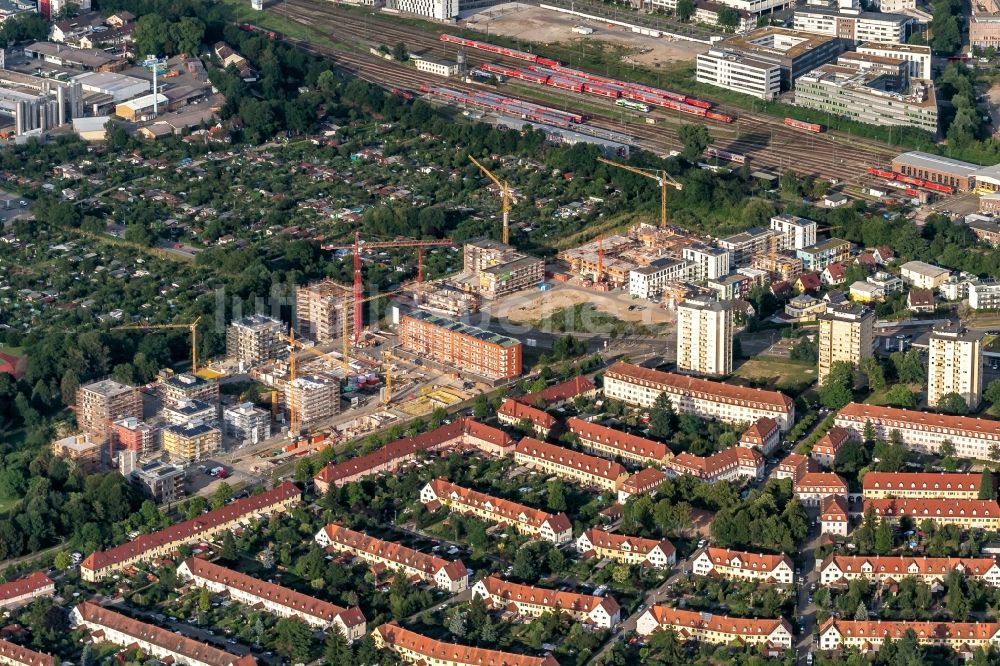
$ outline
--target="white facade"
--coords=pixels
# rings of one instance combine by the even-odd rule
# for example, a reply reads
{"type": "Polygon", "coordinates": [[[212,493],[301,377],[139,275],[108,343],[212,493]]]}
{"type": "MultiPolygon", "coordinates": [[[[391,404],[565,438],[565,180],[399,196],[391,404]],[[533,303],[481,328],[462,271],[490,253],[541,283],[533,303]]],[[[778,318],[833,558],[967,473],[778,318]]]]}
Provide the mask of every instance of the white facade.
{"type": "Polygon", "coordinates": [[[770,221],[770,227],[779,237],[779,249],[792,249],[796,250],[815,245],[816,241],[817,223],[812,220],[788,214],[773,216],[770,221]]]}
{"type": "Polygon", "coordinates": [[[903,43],[908,39],[909,25],[914,19],[905,15],[847,10],[840,11],[823,7],[804,6],[796,9],[794,15],[794,29],[847,39],[856,42],[903,43]]]}
{"type": "Polygon", "coordinates": [[[270,437],[270,416],[267,411],[254,407],[252,403],[247,402],[227,408],[223,411],[223,431],[226,436],[241,441],[249,441],[254,444],[270,437]]]}
{"type": "Polygon", "coordinates": [[[776,64],[767,62],[729,50],[714,48],[705,53],[698,54],[696,61],[696,81],[745,94],[764,100],[772,100],[780,93],[781,81],[781,68],[776,64]]]}
{"type": "Polygon", "coordinates": [[[445,77],[456,76],[459,72],[458,64],[430,59],[423,57],[413,59],[414,65],[418,70],[445,77]]]}
{"type": "Polygon", "coordinates": [[[795,577],[791,559],[785,555],[765,555],[709,547],[703,550],[692,562],[692,573],[701,576],[717,575],[728,578],[766,581],[771,580],[777,584],[791,585],[795,577]]]}
{"type": "Polygon", "coordinates": [[[932,80],[932,55],[930,46],[887,43],[864,43],[857,47],[858,53],[905,60],[910,64],[910,78],[932,80]]]}
{"type": "Polygon", "coordinates": [[[700,301],[690,299],[677,306],[677,369],[689,372],[708,375],[729,375],[732,369],[733,311],[728,303],[715,301],[700,301]]]}
{"type": "Polygon", "coordinates": [[[980,402],[982,393],[982,337],[956,327],[948,327],[933,332],[929,340],[928,383],[927,402],[930,407],[935,408],[942,396],[951,393],[956,393],[962,396],[971,410],[975,411],[980,402]]]}
{"type": "Polygon", "coordinates": [[[911,261],[904,264],[900,267],[900,275],[904,282],[918,288],[935,289],[947,281],[951,273],[946,269],[919,261],[911,261]]]}
{"type": "Polygon", "coordinates": [[[1000,282],[989,282],[991,283],[970,284],[968,290],[969,305],[974,309],[1000,309],[1000,282]]]}
{"type": "Polygon", "coordinates": [[[718,279],[730,273],[730,255],[728,251],[721,248],[695,245],[683,248],[683,260],[689,264],[689,279],[696,281],[702,281],[718,279]]]}
{"type": "Polygon", "coordinates": [[[630,295],[637,298],[648,299],[659,295],[667,283],[686,279],[688,274],[688,263],[667,259],[653,261],[649,266],[634,269],[629,272],[629,291],[630,295]]]}
{"type": "Polygon", "coordinates": [[[459,13],[459,5],[458,0],[395,0],[395,2],[389,3],[390,8],[397,9],[398,11],[417,15],[439,20],[447,20],[457,17],[459,13]]]}

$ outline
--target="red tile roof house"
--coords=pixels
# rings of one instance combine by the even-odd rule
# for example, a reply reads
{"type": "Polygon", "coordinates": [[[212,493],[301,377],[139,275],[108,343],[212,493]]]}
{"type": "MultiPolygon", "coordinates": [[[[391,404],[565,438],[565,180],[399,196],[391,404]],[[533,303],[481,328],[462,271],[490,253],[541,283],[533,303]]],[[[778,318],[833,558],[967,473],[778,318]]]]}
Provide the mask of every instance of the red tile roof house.
{"type": "Polygon", "coordinates": [[[794,581],[794,565],[789,556],[761,554],[713,547],[707,547],[694,558],[692,565],[692,573],[701,576],[717,576],[736,579],[750,579],[786,585],[791,585],[794,581]]]}
{"type": "Polygon", "coordinates": [[[507,397],[501,404],[497,413],[498,421],[507,425],[518,427],[523,423],[528,423],[535,434],[543,439],[548,437],[551,430],[557,422],[555,418],[543,410],[507,397]]]}
{"type": "Polygon", "coordinates": [[[846,481],[834,473],[812,472],[806,474],[794,484],[794,494],[804,506],[819,507],[824,499],[833,495],[847,496],[849,491],[846,481]]]}
{"type": "Polygon", "coordinates": [[[540,538],[559,545],[572,539],[572,525],[565,513],[552,514],[508,500],[496,497],[457,485],[441,478],[431,480],[421,491],[420,501],[432,511],[442,504],[452,510],[474,515],[489,522],[513,526],[518,533],[540,538]]]}
{"type": "Polygon", "coordinates": [[[767,619],[746,619],[673,608],[659,604],[655,604],[646,610],[637,621],[636,631],[641,635],[648,636],[660,629],[673,628],[681,641],[694,640],[716,644],[727,644],[737,641],[747,644],[792,648],[792,626],[785,618],[767,619]]]}
{"type": "Polygon", "coordinates": [[[629,475],[627,470],[619,463],[581,453],[577,451],[553,444],[546,443],[530,437],[526,437],[521,439],[515,447],[514,459],[516,463],[559,476],[583,484],[617,492],[629,475]]]}
{"type": "Polygon", "coordinates": [[[577,552],[584,557],[591,555],[601,558],[610,558],[621,563],[658,568],[664,568],[676,564],[676,549],[668,539],[659,540],[618,534],[596,528],[592,528],[583,532],[574,543],[577,552]]]}
{"type": "Polygon", "coordinates": [[[791,479],[794,484],[807,473],[818,471],[818,466],[815,461],[803,455],[794,453],[791,453],[781,460],[771,473],[771,477],[778,480],[785,479],[791,479]]]}
{"type": "Polygon", "coordinates": [[[582,449],[588,452],[609,457],[617,457],[641,464],[661,464],[674,456],[666,444],[648,439],[575,417],[566,419],[566,428],[578,437],[582,449]]]}
{"type": "Polygon", "coordinates": [[[157,626],[141,622],[90,602],[83,602],[74,608],[70,615],[71,626],[88,630],[96,641],[110,643],[124,647],[142,649],[145,653],[167,663],[188,664],[202,666],[256,666],[256,660],[251,656],[239,657],[157,626]]]}
{"type": "Polygon", "coordinates": [[[958,651],[968,652],[977,647],[986,648],[1000,644],[1000,623],[988,622],[974,622],[960,623],[946,622],[845,620],[830,618],[821,627],[819,633],[819,644],[821,650],[838,650],[845,647],[855,647],[870,651],[877,651],[886,639],[900,641],[909,629],[913,630],[919,643],[931,645],[946,645],[958,651]]]}
{"type": "Polygon", "coordinates": [[[441,589],[454,593],[468,589],[469,571],[460,560],[449,561],[439,557],[422,553],[396,543],[382,540],[337,524],[329,524],[316,534],[315,540],[322,548],[338,552],[348,553],[369,563],[376,572],[384,568],[393,571],[401,569],[409,576],[432,583],[441,589]]]}
{"type": "Polygon", "coordinates": [[[88,582],[97,582],[134,565],[170,555],[180,546],[201,539],[209,539],[250,520],[274,513],[287,511],[301,501],[301,491],[294,483],[287,481],[269,491],[241,499],[197,517],[149,534],[142,535],[122,545],[103,551],[96,551],[83,560],[80,570],[82,579],[88,582]]]}
{"type": "Polygon", "coordinates": [[[513,451],[514,440],[500,429],[488,426],[468,417],[463,417],[436,429],[413,437],[403,438],[390,443],[368,454],[337,463],[332,463],[323,468],[313,479],[318,490],[325,493],[331,485],[338,487],[374,474],[395,472],[403,463],[415,460],[418,452],[437,451],[454,446],[470,446],[491,455],[505,455],[513,451]]]}
{"type": "Polygon", "coordinates": [[[180,580],[191,581],[197,586],[218,594],[227,593],[232,600],[251,607],[260,607],[269,612],[280,617],[299,619],[314,628],[324,630],[335,626],[350,642],[362,638],[366,633],[366,620],[360,608],[345,609],[336,605],[276,584],[264,581],[205,560],[194,556],[184,561],[176,570],[180,580]]]}
{"type": "Polygon", "coordinates": [[[390,650],[399,655],[401,661],[417,664],[439,666],[560,666],[551,654],[544,657],[536,657],[481,648],[465,646],[436,640],[401,627],[394,622],[379,625],[372,633],[377,648],[390,650]]]}
{"type": "Polygon", "coordinates": [[[664,463],[664,469],[669,476],[674,477],[688,474],[709,483],[745,478],[759,480],[764,472],[764,457],[758,450],[738,446],[734,446],[706,457],[695,456],[689,453],[682,453],[664,463]]]}
{"type": "Polygon", "coordinates": [[[894,497],[899,498],[936,498],[959,499],[978,499],[981,480],[981,474],[947,473],[930,473],[878,472],[873,471],[865,474],[862,480],[862,491],[865,499],[873,499],[894,497]]]}
{"type": "Polygon", "coordinates": [[[476,583],[472,590],[472,597],[480,596],[494,608],[513,610],[519,615],[534,619],[546,612],[560,611],[570,616],[573,620],[590,624],[599,628],[609,629],[620,620],[620,606],[610,595],[604,597],[564,592],[508,582],[494,576],[487,576],[476,583]]]}
{"type": "Polygon", "coordinates": [[[0,664],[6,664],[12,666],[57,666],[60,662],[53,656],[35,651],[0,638],[0,664]]]}
{"type": "Polygon", "coordinates": [[[866,499],[863,505],[865,513],[871,507],[878,518],[896,522],[903,517],[909,517],[918,527],[924,519],[939,525],[953,524],[965,528],[978,528],[994,530],[1000,527],[1000,505],[994,500],[909,499],[866,499]]]}
{"type": "Polygon", "coordinates": [[[622,485],[618,492],[618,502],[624,504],[632,495],[644,494],[655,495],[657,490],[662,483],[668,479],[667,474],[660,470],[654,467],[646,467],[628,478],[622,485]]]}
{"type": "Polygon", "coordinates": [[[863,578],[875,582],[898,582],[905,577],[916,577],[928,583],[943,582],[951,570],[957,570],[965,576],[979,578],[992,587],[1000,587],[1000,567],[994,557],[969,558],[888,556],[852,556],[830,555],[819,564],[820,581],[822,585],[841,584],[851,580],[863,578]]]}
{"type": "Polygon", "coordinates": [[[826,466],[832,466],[836,457],[838,451],[843,444],[850,439],[851,433],[844,428],[833,426],[824,436],[817,441],[810,452],[810,456],[820,464],[826,466]]]}
{"type": "Polygon", "coordinates": [[[554,385],[536,393],[532,393],[522,396],[518,399],[525,404],[537,406],[539,400],[548,409],[558,407],[574,400],[577,396],[592,397],[597,393],[596,387],[592,381],[584,376],[580,375],[560,384],[554,385]]]}
{"type": "Polygon", "coordinates": [[[745,431],[742,434],[739,442],[740,446],[751,448],[757,448],[766,456],[770,455],[780,444],[780,431],[776,421],[768,417],[761,417],[745,431]]]}
{"type": "Polygon", "coordinates": [[[55,584],[44,572],[36,571],[26,576],[4,584],[0,585],[0,608],[11,609],[19,607],[41,597],[52,597],[55,593],[55,584]]]}
{"type": "Polygon", "coordinates": [[[846,537],[849,532],[849,515],[848,504],[844,497],[837,495],[832,495],[825,498],[821,507],[820,518],[821,534],[829,534],[846,537]]]}

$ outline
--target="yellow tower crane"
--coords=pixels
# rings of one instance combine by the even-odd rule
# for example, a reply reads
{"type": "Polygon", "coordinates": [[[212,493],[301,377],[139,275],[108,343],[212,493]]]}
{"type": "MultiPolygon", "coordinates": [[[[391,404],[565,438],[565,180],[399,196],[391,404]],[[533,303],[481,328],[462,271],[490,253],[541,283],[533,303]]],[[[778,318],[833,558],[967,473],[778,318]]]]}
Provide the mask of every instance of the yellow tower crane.
{"type": "Polygon", "coordinates": [[[386,381],[382,403],[385,407],[390,404],[392,396],[392,383],[391,364],[389,361],[389,355],[387,352],[383,352],[383,361],[385,365],[385,379],[386,381]]]}
{"type": "Polygon", "coordinates": [[[506,181],[501,182],[495,175],[471,155],[468,155],[469,159],[487,176],[493,181],[500,190],[502,198],[502,242],[509,245],[509,215],[511,208],[511,193],[509,185],[506,181]]]}
{"type": "Polygon", "coordinates": [[[635,167],[606,159],[598,156],[597,161],[604,164],[622,169],[629,172],[651,179],[657,182],[661,189],[661,229],[666,230],[668,226],[667,217],[667,188],[672,187],[678,190],[682,189],[683,185],[674,179],[664,170],[652,170],[635,167]]]}
{"type": "Polygon", "coordinates": [[[115,327],[111,330],[150,330],[173,329],[188,329],[191,334],[191,370],[192,374],[197,373],[198,368],[197,361],[197,326],[202,317],[199,317],[191,323],[163,324],[135,323],[115,327]]]}

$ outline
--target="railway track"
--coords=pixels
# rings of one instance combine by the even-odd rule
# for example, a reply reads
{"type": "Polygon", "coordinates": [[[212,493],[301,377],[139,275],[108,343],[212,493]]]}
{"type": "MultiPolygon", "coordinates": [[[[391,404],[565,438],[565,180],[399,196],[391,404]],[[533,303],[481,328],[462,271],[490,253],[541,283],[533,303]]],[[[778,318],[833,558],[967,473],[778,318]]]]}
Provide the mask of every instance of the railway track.
{"type": "MultiPolygon", "coordinates": [[[[443,85],[460,91],[495,90],[492,86],[437,77],[393,61],[387,61],[366,52],[367,47],[404,42],[412,53],[454,59],[461,50],[454,45],[440,42],[436,35],[377,16],[360,17],[315,0],[283,0],[269,10],[299,23],[323,30],[334,42],[342,44],[344,48],[329,48],[294,39],[288,40],[307,50],[331,58],[343,71],[377,85],[409,88],[418,93],[421,86],[443,85]]],[[[785,126],[781,119],[748,114],[740,109],[720,106],[719,110],[737,119],[733,125],[658,109],[651,116],[674,122],[699,122],[710,126],[716,136],[713,145],[727,151],[746,155],[754,167],[774,168],[780,171],[790,169],[800,174],[851,182],[860,181],[868,166],[887,163],[896,153],[874,143],[836,132],[813,134],[785,126]]],[[[593,116],[585,124],[634,137],[638,146],[662,155],[681,147],[675,129],[664,124],[650,125],[640,122],[593,116]]],[[[585,100],[588,106],[607,110],[610,116],[621,115],[621,110],[609,99],[540,86],[537,94],[522,87],[510,96],[568,111],[577,111],[573,101],[585,100]]],[[[463,49],[466,63],[472,67],[486,62],[525,66],[523,61],[496,54],[463,49]]]]}

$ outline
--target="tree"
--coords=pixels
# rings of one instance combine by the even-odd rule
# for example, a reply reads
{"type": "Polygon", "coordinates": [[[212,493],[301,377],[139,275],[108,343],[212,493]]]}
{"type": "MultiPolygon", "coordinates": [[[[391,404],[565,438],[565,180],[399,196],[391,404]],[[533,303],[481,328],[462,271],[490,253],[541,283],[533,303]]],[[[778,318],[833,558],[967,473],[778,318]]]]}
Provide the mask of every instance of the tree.
{"type": "Polygon", "coordinates": [[[939,454],[943,457],[951,457],[955,455],[956,451],[955,446],[951,440],[946,438],[942,442],[939,447],[939,454]]]}
{"type": "Polygon", "coordinates": [[[306,662],[310,660],[312,633],[308,625],[298,619],[282,618],[276,622],[273,630],[275,651],[282,656],[298,661],[306,662]]]}
{"type": "Polygon", "coordinates": [[[457,638],[461,638],[465,636],[467,630],[464,613],[460,611],[456,610],[449,621],[448,626],[448,631],[457,638]]]}
{"type": "Polygon", "coordinates": [[[988,455],[991,460],[995,462],[1000,460],[1000,445],[995,443],[990,445],[988,455]]]}
{"type": "Polygon", "coordinates": [[[399,42],[393,47],[392,54],[393,58],[398,61],[402,62],[408,60],[409,56],[407,46],[403,42],[399,42]]]}
{"type": "Polygon", "coordinates": [[[496,629],[488,616],[487,616],[481,626],[479,633],[480,641],[489,646],[496,644],[497,636],[496,629]]]}
{"type": "Polygon", "coordinates": [[[220,554],[221,559],[227,562],[235,562],[238,556],[234,536],[230,530],[226,530],[224,534],[220,554]]]}
{"type": "Polygon", "coordinates": [[[329,630],[327,639],[324,646],[323,659],[330,666],[353,666],[355,662],[350,645],[342,632],[338,628],[334,627],[329,630]]]}
{"type": "Polygon", "coordinates": [[[885,394],[883,400],[889,406],[901,408],[912,408],[916,407],[916,397],[913,392],[908,389],[906,385],[902,384],[894,384],[885,394]]]}
{"type": "Polygon", "coordinates": [[[71,564],[70,556],[64,551],[60,551],[55,555],[53,564],[56,569],[60,571],[67,569],[71,564]]]}
{"type": "Polygon", "coordinates": [[[860,364],[860,369],[867,376],[869,388],[873,391],[879,391],[885,387],[885,374],[880,362],[876,357],[869,357],[862,360],[860,364]]]}
{"type": "Polygon", "coordinates": [[[547,492],[548,496],[547,500],[548,508],[554,512],[564,512],[567,508],[567,504],[565,494],[565,488],[562,479],[553,479],[547,482],[547,492]]]}
{"type": "Polygon", "coordinates": [[[197,54],[205,32],[205,25],[197,18],[184,16],[176,23],[171,26],[171,34],[176,45],[178,52],[193,55],[197,54]]]}
{"type": "Polygon", "coordinates": [[[198,606],[199,610],[204,611],[208,611],[211,607],[210,595],[207,588],[200,588],[199,596],[198,601],[198,606]]]}
{"type": "Polygon", "coordinates": [[[791,360],[802,361],[810,363],[818,363],[818,343],[807,338],[802,338],[792,349],[789,356],[791,360]]]}
{"type": "Polygon", "coordinates": [[[693,0],[678,0],[676,5],[675,14],[680,21],[687,22],[694,16],[695,10],[695,6],[693,0]]]}
{"type": "Polygon", "coordinates": [[[980,485],[978,496],[979,499],[996,499],[996,489],[994,477],[990,470],[984,468],[981,476],[980,485]]]}
{"type": "Polygon", "coordinates": [[[1000,404],[1000,380],[993,380],[986,388],[982,396],[992,405],[1000,404]]]}
{"type": "Polygon", "coordinates": [[[170,33],[170,24],[161,15],[153,13],[143,15],[137,20],[132,34],[132,38],[136,53],[142,56],[149,55],[154,55],[158,56],[167,54],[167,40],[170,33]]]}
{"type": "Polygon", "coordinates": [[[881,519],[876,527],[874,537],[874,550],[876,554],[883,555],[887,554],[893,549],[893,538],[891,528],[887,520],[881,519]]]}
{"type": "Polygon", "coordinates": [[[850,363],[844,362],[835,362],[830,369],[819,390],[819,395],[821,404],[831,410],[837,410],[851,402],[853,395],[852,389],[853,381],[853,369],[850,363]]]}
{"type": "Polygon", "coordinates": [[[739,26],[739,13],[735,9],[725,6],[718,10],[717,19],[717,24],[720,28],[732,30],[739,26]]]}
{"type": "Polygon", "coordinates": [[[960,394],[952,392],[941,396],[936,406],[938,410],[949,414],[960,415],[967,415],[969,412],[968,404],[960,394]]]}
{"type": "MultiPolygon", "coordinates": [[[[682,125],[678,130],[678,136],[683,146],[682,155],[688,160],[693,161],[701,158],[705,150],[711,142],[712,139],[706,126],[699,124],[682,125]]],[[[690,2],[690,0],[678,0],[678,9],[683,2],[690,2]]]]}
{"type": "Polygon", "coordinates": [[[656,399],[650,411],[649,432],[651,436],[661,439],[667,439],[672,435],[676,427],[677,417],[672,405],[672,401],[666,392],[662,392],[656,399]]]}
{"type": "Polygon", "coordinates": [[[233,490],[231,486],[226,482],[222,481],[217,488],[213,496],[212,507],[215,509],[219,508],[225,505],[228,500],[232,498],[233,490]]]}

